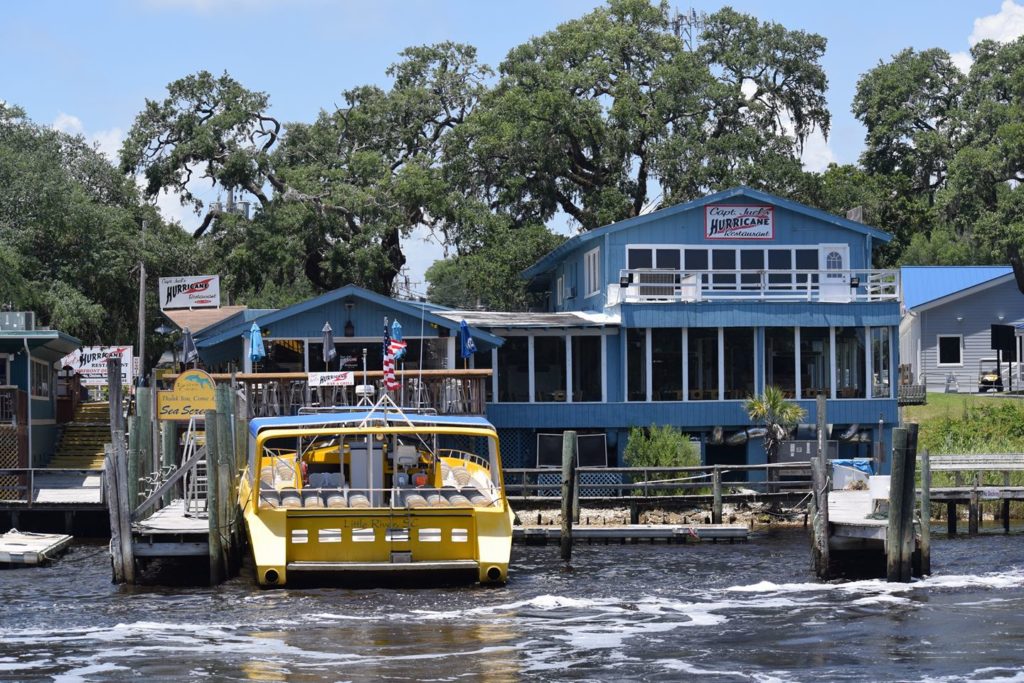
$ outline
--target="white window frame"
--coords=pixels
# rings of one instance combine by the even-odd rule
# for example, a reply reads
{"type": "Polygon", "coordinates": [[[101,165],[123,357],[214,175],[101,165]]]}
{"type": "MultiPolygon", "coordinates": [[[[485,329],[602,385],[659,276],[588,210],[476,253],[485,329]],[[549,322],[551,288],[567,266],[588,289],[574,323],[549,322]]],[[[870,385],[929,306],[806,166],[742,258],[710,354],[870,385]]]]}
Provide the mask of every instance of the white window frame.
{"type": "Polygon", "coordinates": [[[48,363],[33,358],[31,359],[30,396],[35,399],[49,399],[52,394],[52,381],[53,379],[52,368],[48,363]],[[41,367],[46,373],[46,394],[41,394],[35,393],[37,381],[40,375],[37,366],[41,367]]]}
{"type": "Polygon", "coordinates": [[[555,300],[556,307],[561,307],[564,302],[564,280],[563,276],[559,276],[556,280],[556,302],[555,300]]]}
{"type": "Polygon", "coordinates": [[[963,334],[936,334],[936,367],[963,367],[963,334]],[[955,363],[941,363],[941,353],[940,340],[944,338],[955,338],[958,340],[959,362],[955,363]]]}
{"type": "Polygon", "coordinates": [[[599,294],[601,289],[600,274],[600,246],[589,251],[584,254],[584,273],[585,293],[584,298],[588,298],[595,295],[599,294]]]}

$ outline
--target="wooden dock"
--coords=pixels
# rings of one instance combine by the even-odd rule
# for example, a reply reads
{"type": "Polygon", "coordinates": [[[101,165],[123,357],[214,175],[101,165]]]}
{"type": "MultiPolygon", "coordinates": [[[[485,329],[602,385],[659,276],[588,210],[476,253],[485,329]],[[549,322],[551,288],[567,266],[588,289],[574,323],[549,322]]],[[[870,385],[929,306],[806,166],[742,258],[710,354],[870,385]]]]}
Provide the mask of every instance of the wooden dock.
{"type": "MultiPolygon", "coordinates": [[[[684,525],[676,524],[630,524],[626,525],[592,526],[574,526],[571,530],[572,541],[577,544],[584,542],[591,544],[599,543],[608,544],[612,543],[641,542],[690,543],[703,541],[720,542],[742,542],[748,540],[748,528],[741,524],[684,525]]],[[[530,545],[546,545],[549,541],[556,542],[560,540],[562,531],[559,525],[517,527],[513,528],[513,541],[530,545]]]]}
{"type": "Polygon", "coordinates": [[[69,546],[73,539],[70,535],[21,532],[14,529],[0,536],[0,566],[28,566],[45,564],[52,560],[69,546]]]}
{"type": "Polygon", "coordinates": [[[156,511],[149,517],[132,524],[132,545],[134,557],[139,558],[168,557],[209,556],[209,523],[208,518],[186,515],[184,499],[175,499],[168,505],[156,511]]]}

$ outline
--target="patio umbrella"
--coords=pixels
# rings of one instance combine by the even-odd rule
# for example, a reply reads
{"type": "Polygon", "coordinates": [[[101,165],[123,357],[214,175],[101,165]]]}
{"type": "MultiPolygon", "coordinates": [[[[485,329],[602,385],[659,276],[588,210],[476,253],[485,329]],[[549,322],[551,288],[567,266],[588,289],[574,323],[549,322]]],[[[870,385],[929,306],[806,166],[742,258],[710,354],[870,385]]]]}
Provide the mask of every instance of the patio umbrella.
{"type": "Polygon", "coordinates": [[[252,363],[257,363],[261,360],[266,357],[265,347],[262,338],[262,333],[258,325],[254,322],[249,330],[250,346],[249,356],[252,363]]]}
{"type": "Polygon", "coordinates": [[[337,355],[335,347],[333,332],[329,322],[325,322],[322,332],[323,336],[322,341],[323,350],[322,355],[325,365],[325,370],[329,370],[329,364],[337,355]]]}
{"type": "Polygon", "coordinates": [[[182,345],[182,350],[183,362],[186,366],[190,363],[197,362],[199,358],[198,351],[191,332],[189,328],[185,327],[183,332],[182,345]]]}

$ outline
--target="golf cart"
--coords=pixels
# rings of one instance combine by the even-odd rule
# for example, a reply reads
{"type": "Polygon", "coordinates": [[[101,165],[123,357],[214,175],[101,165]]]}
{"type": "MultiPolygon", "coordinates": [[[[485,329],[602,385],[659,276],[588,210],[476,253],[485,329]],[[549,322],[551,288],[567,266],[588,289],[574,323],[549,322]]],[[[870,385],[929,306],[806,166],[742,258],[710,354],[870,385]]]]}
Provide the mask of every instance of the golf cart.
{"type": "Polygon", "coordinates": [[[984,358],[979,361],[979,392],[983,393],[990,390],[1003,391],[1003,385],[998,362],[996,358],[984,358]]]}

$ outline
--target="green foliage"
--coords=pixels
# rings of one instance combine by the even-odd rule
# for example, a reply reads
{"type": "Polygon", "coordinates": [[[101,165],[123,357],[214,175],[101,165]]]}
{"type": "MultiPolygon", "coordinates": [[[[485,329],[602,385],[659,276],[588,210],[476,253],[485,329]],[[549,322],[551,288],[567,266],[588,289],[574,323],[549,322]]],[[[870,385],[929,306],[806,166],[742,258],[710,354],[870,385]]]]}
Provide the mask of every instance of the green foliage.
{"type": "Polygon", "coordinates": [[[762,395],[750,398],[745,402],[744,407],[752,421],[763,426],[766,430],[763,440],[768,462],[774,462],[780,444],[785,438],[789,428],[798,424],[806,413],[798,404],[787,401],[783,391],[779,387],[768,385],[762,395]]]}
{"type": "Polygon", "coordinates": [[[985,402],[963,403],[958,410],[948,410],[945,415],[920,423],[919,447],[926,448],[932,453],[1015,453],[1024,452],[1024,407],[1011,400],[991,399],[985,402]]]}
{"type": "Polygon", "coordinates": [[[699,452],[686,435],[670,425],[658,426],[652,424],[649,428],[632,427],[624,453],[624,459],[627,465],[633,467],[679,467],[700,466],[699,452]]]}

